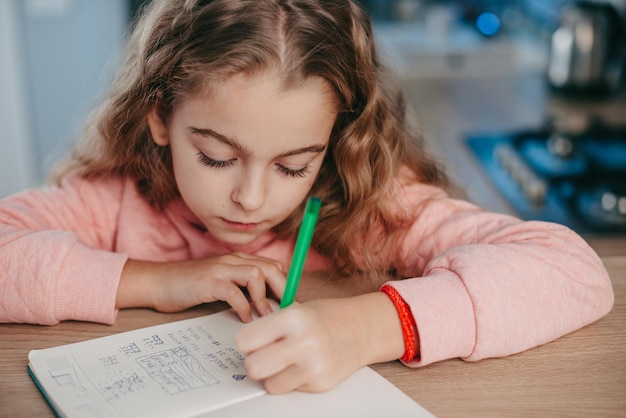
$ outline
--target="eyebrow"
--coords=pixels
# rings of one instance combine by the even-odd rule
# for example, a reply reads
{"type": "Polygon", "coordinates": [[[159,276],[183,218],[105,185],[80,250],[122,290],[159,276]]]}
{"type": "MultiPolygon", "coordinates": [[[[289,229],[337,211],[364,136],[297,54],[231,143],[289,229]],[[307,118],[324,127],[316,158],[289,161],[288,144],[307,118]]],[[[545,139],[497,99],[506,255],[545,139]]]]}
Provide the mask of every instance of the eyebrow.
{"type": "MultiPolygon", "coordinates": [[[[239,142],[234,139],[218,133],[211,129],[190,127],[190,131],[194,134],[205,137],[210,137],[215,139],[243,153],[249,153],[239,142]]],[[[280,154],[275,158],[279,158],[307,153],[322,153],[326,148],[326,144],[315,144],[310,146],[300,148],[292,150],[280,154]]]]}

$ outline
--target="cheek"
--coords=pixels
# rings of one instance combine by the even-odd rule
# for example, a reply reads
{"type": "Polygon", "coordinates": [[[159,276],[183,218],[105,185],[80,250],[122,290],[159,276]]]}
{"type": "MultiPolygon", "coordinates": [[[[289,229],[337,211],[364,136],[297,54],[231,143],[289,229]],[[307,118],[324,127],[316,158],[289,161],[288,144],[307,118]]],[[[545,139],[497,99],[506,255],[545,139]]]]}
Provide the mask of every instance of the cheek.
{"type": "Polygon", "coordinates": [[[188,204],[201,205],[206,205],[209,197],[219,198],[221,201],[219,205],[224,206],[222,198],[226,192],[229,183],[226,177],[215,172],[210,168],[203,165],[193,159],[179,160],[174,164],[175,181],[183,198],[188,204]]]}
{"type": "Polygon", "coordinates": [[[302,202],[306,200],[310,192],[313,182],[314,181],[308,181],[304,187],[304,185],[300,188],[296,194],[293,194],[298,197],[294,199],[293,198],[291,205],[289,206],[292,206],[292,210],[298,208],[302,202]]]}

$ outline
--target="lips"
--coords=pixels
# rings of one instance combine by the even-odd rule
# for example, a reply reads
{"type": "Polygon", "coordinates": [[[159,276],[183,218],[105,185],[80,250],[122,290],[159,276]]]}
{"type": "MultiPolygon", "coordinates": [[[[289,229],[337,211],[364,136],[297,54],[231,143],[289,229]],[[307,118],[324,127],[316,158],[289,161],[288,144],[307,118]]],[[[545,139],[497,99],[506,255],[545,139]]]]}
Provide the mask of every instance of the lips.
{"type": "Polygon", "coordinates": [[[222,218],[223,221],[230,229],[240,231],[251,231],[257,228],[260,224],[261,223],[250,223],[238,222],[229,220],[222,218]]]}

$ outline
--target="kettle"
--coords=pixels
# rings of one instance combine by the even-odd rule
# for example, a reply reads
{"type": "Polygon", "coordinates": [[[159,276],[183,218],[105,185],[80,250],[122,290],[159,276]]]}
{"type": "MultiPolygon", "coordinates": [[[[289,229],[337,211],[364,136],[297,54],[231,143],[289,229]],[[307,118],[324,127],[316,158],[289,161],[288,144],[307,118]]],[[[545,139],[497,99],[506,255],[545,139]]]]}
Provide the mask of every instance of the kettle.
{"type": "Polygon", "coordinates": [[[547,75],[549,83],[556,90],[571,93],[594,94],[604,94],[616,91],[620,87],[624,72],[624,46],[626,42],[622,20],[618,12],[611,4],[586,1],[582,1],[563,7],[560,24],[552,35],[547,75]]]}

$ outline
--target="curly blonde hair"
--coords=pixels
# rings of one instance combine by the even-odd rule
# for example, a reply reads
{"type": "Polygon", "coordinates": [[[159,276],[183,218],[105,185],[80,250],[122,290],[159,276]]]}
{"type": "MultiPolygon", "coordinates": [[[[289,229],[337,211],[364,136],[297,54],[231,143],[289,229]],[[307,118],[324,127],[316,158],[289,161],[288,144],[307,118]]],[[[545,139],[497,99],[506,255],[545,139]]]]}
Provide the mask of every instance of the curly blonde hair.
{"type": "MultiPolygon", "coordinates": [[[[334,261],[339,270],[349,273],[358,271],[383,272],[391,268],[384,250],[406,223],[404,216],[392,207],[389,197],[393,181],[401,167],[409,167],[417,181],[446,187],[447,179],[436,163],[424,152],[421,137],[410,132],[405,121],[405,104],[399,85],[391,83],[385,69],[377,57],[369,14],[352,0],[154,0],[141,11],[128,40],[124,60],[105,100],[87,122],[82,140],[53,176],[57,182],[70,172],[86,178],[113,175],[129,176],[135,180],[139,191],[153,206],[162,208],[169,201],[179,197],[174,177],[169,147],[159,146],[152,140],[146,117],[157,103],[170,111],[177,101],[195,94],[236,73],[254,74],[270,67],[279,68],[284,88],[293,87],[311,77],[324,78],[335,93],[338,113],[330,139],[326,158],[311,191],[324,202],[312,246],[319,252],[334,261]]],[[[281,238],[294,237],[304,209],[304,203],[274,230],[281,238]]]]}

